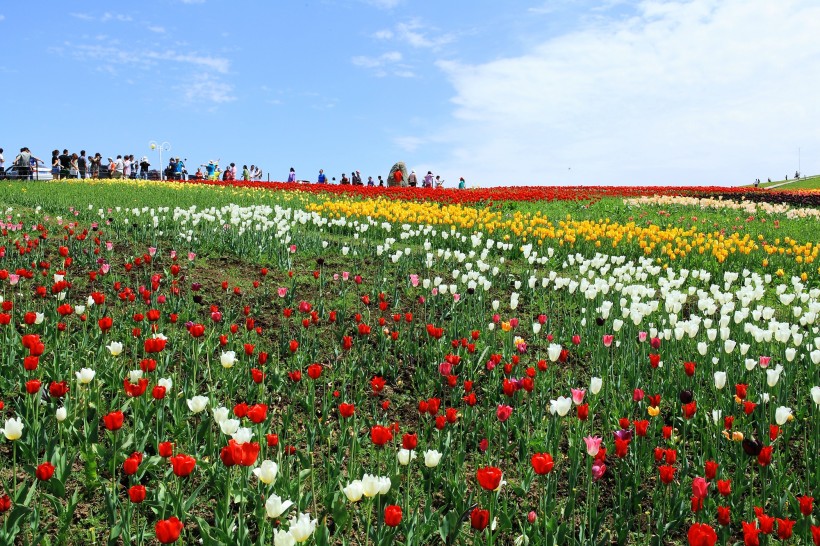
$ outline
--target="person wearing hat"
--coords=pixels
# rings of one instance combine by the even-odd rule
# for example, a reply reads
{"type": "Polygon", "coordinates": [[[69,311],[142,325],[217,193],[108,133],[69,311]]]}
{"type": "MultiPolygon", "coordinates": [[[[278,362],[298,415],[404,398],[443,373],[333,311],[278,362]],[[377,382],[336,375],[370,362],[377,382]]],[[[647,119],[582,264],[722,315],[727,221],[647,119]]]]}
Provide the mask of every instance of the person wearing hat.
{"type": "Polygon", "coordinates": [[[415,172],[415,170],[411,170],[411,172],[408,178],[407,182],[410,187],[416,187],[417,185],[417,176],[415,172]]]}
{"type": "Polygon", "coordinates": [[[141,159],[139,164],[140,168],[140,178],[144,180],[148,180],[148,172],[150,165],[147,156],[143,156],[141,159]]]}
{"type": "Polygon", "coordinates": [[[177,157],[175,163],[175,178],[178,180],[187,180],[187,171],[185,168],[185,164],[183,160],[177,157]]]}
{"type": "Polygon", "coordinates": [[[211,160],[210,160],[206,166],[206,171],[208,180],[213,180],[216,169],[215,161],[211,160]]]}
{"type": "Polygon", "coordinates": [[[459,190],[460,189],[465,189],[466,187],[466,183],[464,177],[460,177],[458,185],[459,190]]]}

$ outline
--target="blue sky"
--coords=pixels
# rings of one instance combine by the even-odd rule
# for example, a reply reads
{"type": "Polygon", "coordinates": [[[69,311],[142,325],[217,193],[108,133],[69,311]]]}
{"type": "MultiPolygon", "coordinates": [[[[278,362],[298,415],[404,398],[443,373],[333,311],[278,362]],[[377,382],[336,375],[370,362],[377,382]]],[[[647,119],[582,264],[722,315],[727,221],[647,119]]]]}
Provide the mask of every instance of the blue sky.
{"type": "Polygon", "coordinates": [[[386,175],[392,163],[401,159],[418,172],[435,171],[451,185],[464,175],[470,185],[607,184],[736,184],[794,174],[800,160],[803,173],[820,174],[820,102],[815,99],[820,80],[816,59],[820,58],[820,6],[815,0],[543,1],[310,0],[306,1],[150,0],[129,3],[93,0],[70,2],[7,2],[0,6],[0,73],[6,83],[0,100],[3,116],[0,144],[7,158],[25,144],[44,160],[54,148],[158,158],[148,147],[149,140],[170,141],[173,154],[188,158],[189,166],[213,160],[260,165],[274,179],[284,179],[292,165],[300,178],[314,180],[320,168],[336,178],[357,168],[365,176],[386,175]]]}

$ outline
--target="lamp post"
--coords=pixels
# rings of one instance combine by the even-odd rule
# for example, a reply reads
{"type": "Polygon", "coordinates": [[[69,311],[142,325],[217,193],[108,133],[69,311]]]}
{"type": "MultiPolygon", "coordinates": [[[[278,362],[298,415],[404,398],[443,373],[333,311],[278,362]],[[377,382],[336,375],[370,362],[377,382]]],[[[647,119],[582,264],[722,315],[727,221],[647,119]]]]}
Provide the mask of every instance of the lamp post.
{"type": "Polygon", "coordinates": [[[162,151],[171,151],[171,145],[169,142],[165,141],[161,143],[157,143],[156,141],[150,141],[149,144],[151,150],[158,150],[159,154],[159,165],[160,181],[164,180],[164,169],[162,161],[162,151]]]}

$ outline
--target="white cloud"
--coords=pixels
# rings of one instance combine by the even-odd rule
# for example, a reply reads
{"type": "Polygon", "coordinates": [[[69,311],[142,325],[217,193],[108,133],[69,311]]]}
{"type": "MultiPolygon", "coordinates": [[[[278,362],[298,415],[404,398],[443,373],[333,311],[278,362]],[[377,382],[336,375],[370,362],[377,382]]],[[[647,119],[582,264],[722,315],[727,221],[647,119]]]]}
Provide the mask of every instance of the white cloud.
{"type": "Polygon", "coordinates": [[[1,14],[0,15],[0,22],[4,21],[5,19],[5,15],[1,14]]]}
{"type": "Polygon", "coordinates": [[[368,4],[372,6],[376,7],[380,9],[392,9],[398,6],[403,0],[363,0],[368,4]]]}
{"type": "Polygon", "coordinates": [[[219,104],[233,101],[237,99],[233,94],[233,86],[210,75],[205,74],[198,76],[191,81],[187,82],[183,85],[177,86],[176,89],[181,92],[185,99],[190,102],[210,102],[219,104]]]}
{"type": "Polygon", "coordinates": [[[93,21],[97,19],[92,15],[85,13],[71,13],[70,16],[71,16],[78,19],[86,21],[93,21]]]}
{"type": "Polygon", "coordinates": [[[394,29],[382,29],[373,34],[374,38],[382,40],[395,40],[415,48],[422,48],[437,49],[444,45],[451,43],[454,39],[454,35],[447,33],[439,34],[437,29],[428,27],[421,22],[421,20],[414,18],[409,21],[398,23],[394,29]]]}
{"type": "Polygon", "coordinates": [[[445,162],[457,173],[482,184],[558,184],[562,183],[681,184],[747,183],[756,178],[777,178],[796,169],[797,147],[820,149],[820,135],[816,132],[820,111],[815,91],[820,85],[820,72],[813,69],[820,54],[820,43],[813,38],[820,32],[820,5],[813,0],[708,0],[672,1],[648,0],[637,4],[637,15],[628,19],[597,22],[545,41],[520,56],[473,65],[450,62],[437,63],[455,88],[453,120],[441,129],[441,142],[452,150],[445,162]]]}
{"type": "Polygon", "coordinates": [[[385,65],[401,61],[402,57],[401,53],[396,51],[392,51],[383,54],[377,57],[360,56],[356,56],[351,59],[351,62],[356,66],[367,68],[377,68],[385,66],[385,65]]]}
{"type": "Polygon", "coordinates": [[[124,14],[113,14],[109,12],[105,12],[100,18],[100,21],[103,22],[111,21],[113,20],[121,22],[128,22],[132,21],[132,17],[124,14]]]}
{"type": "Polygon", "coordinates": [[[179,0],[184,4],[200,4],[205,2],[205,0],[179,0]]]}
{"type": "Polygon", "coordinates": [[[166,32],[165,28],[161,26],[152,25],[146,27],[149,31],[162,34],[166,32]]]}

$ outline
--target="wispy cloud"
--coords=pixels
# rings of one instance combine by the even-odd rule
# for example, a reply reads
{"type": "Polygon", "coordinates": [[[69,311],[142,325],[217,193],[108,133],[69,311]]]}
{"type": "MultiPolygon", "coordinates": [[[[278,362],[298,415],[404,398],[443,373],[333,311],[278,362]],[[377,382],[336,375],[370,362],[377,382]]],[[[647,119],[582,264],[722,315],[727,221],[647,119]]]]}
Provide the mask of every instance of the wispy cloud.
{"type": "Polygon", "coordinates": [[[635,17],[610,19],[587,24],[541,43],[520,55],[478,64],[438,62],[455,90],[453,120],[440,129],[451,151],[446,162],[475,179],[497,183],[732,183],[765,177],[777,165],[791,165],[793,141],[819,147],[815,90],[820,84],[820,72],[808,70],[820,55],[820,43],[813,38],[820,30],[820,5],[811,0],[791,0],[777,4],[766,0],[703,0],[671,1],[649,0],[639,3],[635,17]],[[780,135],[788,133],[786,145],[780,135]]]}
{"type": "Polygon", "coordinates": [[[201,4],[205,2],[205,0],[180,0],[181,3],[186,4],[201,4]]]}
{"type": "Polygon", "coordinates": [[[422,48],[437,49],[445,45],[454,41],[455,35],[448,33],[438,33],[438,29],[424,25],[420,19],[415,18],[405,22],[398,23],[393,29],[382,29],[373,34],[374,38],[381,40],[393,40],[410,46],[414,48],[422,48]]]}
{"type": "Polygon", "coordinates": [[[402,54],[396,51],[392,51],[383,54],[377,57],[360,56],[356,56],[351,59],[351,62],[356,66],[367,68],[376,68],[385,66],[385,65],[398,62],[402,60],[402,54]]]}
{"type": "Polygon", "coordinates": [[[154,25],[150,25],[146,27],[149,31],[160,34],[164,34],[166,31],[165,27],[154,25]]]}
{"type": "Polygon", "coordinates": [[[1,22],[5,19],[5,15],[1,14],[0,15],[0,22],[1,22]]]}
{"type": "Polygon", "coordinates": [[[79,12],[71,12],[70,16],[77,19],[90,22],[103,22],[103,23],[112,21],[121,22],[130,22],[134,20],[130,15],[119,13],[104,12],[102,15],[96,16],[92,14],[79,12]]]}
{"type": "Polygon", "coordinates": [[[182,85],[177,86],[176,89],[181,92],[186,101],[191,102],[209,102],[219,104],[235,101],[236,97],[233,93],[234,90],[233,85],[207,74],[196,76],[193,80],[182,85]]]}
{"type": "Polygon", "coordinates": [[[403,0],[364,0],[364,2],[370,5],[380,9],[392,9],[396,7],[401,4],[403,0]]]}

